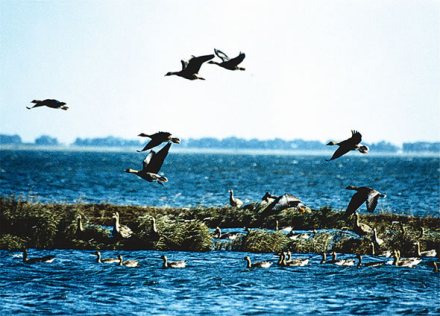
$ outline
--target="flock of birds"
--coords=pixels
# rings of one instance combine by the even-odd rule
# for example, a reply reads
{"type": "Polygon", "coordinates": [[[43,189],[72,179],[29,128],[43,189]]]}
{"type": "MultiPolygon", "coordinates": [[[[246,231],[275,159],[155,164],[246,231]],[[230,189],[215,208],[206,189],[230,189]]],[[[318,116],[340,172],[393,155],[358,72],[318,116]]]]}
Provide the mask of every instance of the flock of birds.
{"type": "MultiPolygon", "coordinates": [[[[173,143],[180,144],[180,139],[168,132],[158,132],[153,134],[142,133],[137,136],[150,138],[150,140],[139,152],[150,150],[143,161],[141,171],[129,168],[124,171],[133,174],[147,181],[162,184],[168,182],[168,178],[159,173],[173,143]],[[163,143],[167,143],[157,152],[152,150],[163,143]]],[[[350,185],[345,189],[356,191],[346,208],[345,215],[346,220],[355,213],[354,231],[359,234],[371,236],[373,244],[379,247],[383,242],[377,235],[376,229],[359,222],[359,215],[355,212],[365,202],[368,211],[373,212],[377,206],[379,197],[384,199],[385,195],[370,187],[358,187],[350,185]]],[[[164,76],[176,75],[189,80],[206,80],[198,74],[203,63],[214,64],[228,70],[239,70],[244,72],[245,68],[239,66],[245,58],[245,54],[240,52],[238,56],[231,58],[218,49],[214,49],[214,54],[199,56],[193,56],[187,61],[181,60],[182,70],[168,73],[164,76]],[[216,56],[222,61],[212,61],[216,56]]],[[[363,135],[354,129],[350,138],[339,142],[331,141],[326,145],[331,146],[339,146],[328,161],[337,159],[351,151],[358,151],[363,154],[368,154],[369,148],[361,143],[363,135]]],[[[290,207],[296,207],[303,202],[291,194],[286,194],[279,196],[274,196],[267,192],[262,199],[262,203],[267,203],[269,210],[277,211],[290,207]]],[[[56,109],[68,110],[67,103],[52,99],[32,100],[33,106],[27,109],[45,106],[56,109]]],[[[279,254],[278,266],[302,266],[308,264],[308,259],[292,259],[290,252],[279,254]]],[[[123,257],[102,259],[99,250],[96,254],[98,263],[116,263],[123,266],[130,267],[138,267],[138,262],[133,260],[123,261],[123,257]]],[[[397,266],[414,266],[421,262],[421,258],[408,258],[404,259],[400,257],[400,252],[396,250],[393,254],[394,259],[393,264],[397,266]]],[[[114,228],[113,233],[124,238],[130,237],[132,233],[128,227],[119,224],[119,214],[115,213],[113,217],[114,221],[114,228]]],[[[336,258],[336,253],[332,253],[332,260],[327,261],[325,252],[322,256],[321,263],[331,263],[344,266],[356,264],[353,259],[345,260],[336,258]]],[[[53,262],[53,256],[29,259],[26,250],[23,250],[23,261],[27,263],[44,262],[53,262]]],[[[169,262],[166,256],[162,256],[163,268],[185,268],[185,261],[169,262]]],[[[271,262],[252,262],[250,257],[246,256],[247,268],[259,267],[266,268],[272,266],[271,262]]],[[[244,207],[242,201],[234,196],[233,190],[229,190],[231,206],[238,208],[244,207]]],[[[358,255],[358,266],[380,265],[378,262],[362,264],[362,256],[358,255]]],[[[223,234],[218,226],[214,235],[218,238],[230,238],[223,234]]],[[[78,227],[82,227],[81,220],[79,219],[78,227]]],[[[438,271],[437,263],[434,269],[438,271]]],[[[420,255],[420,243],[418,249],[420,255]]],[[[155,230],[154,217],[153,226],[155,230]]]]}

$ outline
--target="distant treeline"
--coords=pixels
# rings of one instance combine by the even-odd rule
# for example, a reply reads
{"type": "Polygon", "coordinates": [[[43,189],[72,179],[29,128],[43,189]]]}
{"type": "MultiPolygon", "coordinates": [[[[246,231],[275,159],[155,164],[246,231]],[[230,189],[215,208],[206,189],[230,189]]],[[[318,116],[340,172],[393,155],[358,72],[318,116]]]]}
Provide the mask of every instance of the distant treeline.
{"type": "MultiPolygon", "coordinates": [[[[245,139],[234,137],[230,137],[222,139],[206,137],[205,138],[193,139],[194,138],[183,139],[179,146],[185,148],[233,149],[278,150],[322,150],[327,148],[324,143],[317,141],[309,141],[300,139],[290,140],[285,140],[277,138],[271,140],[245,139]]],[[[402,147],[397,146],[389,142],[382,141],[377,143],[367,144],[372,151],[381,152],[389,152],[391,153],[400,151],[407,152],[440,152],[440,142],[425,142],[403,143],[402,147]]],[[[109,136],[101,138],[78,138],[69,146],[84,147],[140,147],[144,145],[146,140],[129,140],[117,137],[109,136]]],[[[23,143],[19,135],[4,135],[0,134],[0,144],[9,145],[33,145],[56,146],[61,144],[57,139],[47,135],[43,135],[37,138],[33,144],[23,143]]]]}

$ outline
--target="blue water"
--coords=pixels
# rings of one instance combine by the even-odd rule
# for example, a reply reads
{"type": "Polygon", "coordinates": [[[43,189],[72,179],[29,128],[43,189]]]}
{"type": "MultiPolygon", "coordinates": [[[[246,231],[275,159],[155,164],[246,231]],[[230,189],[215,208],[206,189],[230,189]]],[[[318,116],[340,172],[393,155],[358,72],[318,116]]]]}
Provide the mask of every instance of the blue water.
{"type": "MultiPolygon", "coordinates": [[[[267,190],[276,195],[288,192],[298,196],[307,205],[313,208],[328,206],[337,209],[345,209],[353,193],[345,189],[346,185],[370,186],[386,194],[387,198],[379,200],[377,212],[386,211],[402,214],[440,216],[440,157],[433,157],[360,155],[353,152],[333,162],[324,161],[330,156],[284,155],[206,154],[176,153],[172,148],[161,170],[170,180],[163,187],[155,183],[149,183],[132,174],[124,173],[125,168],[139,169],[145,154],[130,152],[27,151],[0,150],[0,196],[23,195],[28,198],[35,198],[43,202],[72,202],[109,203],[125,205],[142,205],[183,207],[198,206],[218,206],[228,204],[228,189],[234,189],[236,196],[246,202],[259,201],[267,190]]],[[[364,205],[360,211],[365,211],[364,205]]]]}
{"type": "MultiPolygon", "coordinates": [[[[384,315],[407,314],[439,314],[440,275],[433,272],[427,261],[412,269],[387,266],[372,268],[341,267],[329,264],[321,265],[318,257],[311,255],[294,255],[304,257],[312,257],[310,264],[304,267],[279,267],[275,264],[269,269],[246,269],[243,257],[248,254],[254,260],[277,261],[273,254],[252,254],[220,251],[205,253],[142,251],[119,252],[103,251],[103,257],[116,257],[120,252],[125,260],[132,259],[139,260],[141,266],[137,268],[120,267],[113,264],[97,264],[91,251],[67,250],[44,251],[32,249],[28,252],[31,258],[50,254],[57,256],[52,264],[41,263],[30,265],[22,263],[21,254],[7,251],[0,252],[0,314],[54,314],[63,315],[77,313],[91,315],[116,314],[141,315],[191,315],[195,314],[234,315],[280,314],[285,315],[308,314],[369,314],[384,315]],[[170,260],[187,260],[187,269],[162,269],[160,255],[166,254],[170,260]]],[[[373,260],[366,256],[364,262],[373,260]]]]}

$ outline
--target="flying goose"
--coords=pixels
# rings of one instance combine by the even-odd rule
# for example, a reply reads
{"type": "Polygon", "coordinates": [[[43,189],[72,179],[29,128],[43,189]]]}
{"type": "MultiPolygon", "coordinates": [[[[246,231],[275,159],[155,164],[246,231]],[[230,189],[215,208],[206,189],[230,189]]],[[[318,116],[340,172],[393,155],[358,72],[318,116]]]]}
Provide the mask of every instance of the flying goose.
{"type": "Polygon", "coordinates": [[[232,189],[228,190],[230,197],[229,195],[230,206],[240,208],[243,204],[243,202],[239,199],[234,196],[234,193],[232,189]]]}
{"type": "Polygon", "coordinates": [[[379,199],[387,196],[369,187],[358,187],[350,185],[345,188],[348,190],[353,190],[357,191],[352,197],[347,207],[345,212],[344,217],[349,218],[365,201],[366,203],[367,209],[369,212],[373,212],[377,205],[379,199]]]}
{"type": "Polygon", "coordinates": [[[192,58],[188,61],[181,60],[182,67],[182,71],[172,72],[168,72],[165,76],[177,75],[186,79],[193,80],[199,79],[201,80],[205,80],[205,79],[197,75],[203,63],[214,58],[215,57],[212,53],[211,55],[197,56],[199,57],[192,56],[192,58]]]}
{"type": "Polygon", "coordinates": [[[154,134],[149,134],[141,133],[137,136],[144,137],[148,137],[151,139],[145,146],[142,150],[138,150],[138,152],[147,151],[145,150],[151,149],[161,144],[161,143],[170,141],[170,142],[178,144],[180,143],[180,139],[176,137],[174,137],[171,133],[167,132],[158,132],[154,134]]]}
{"type": "Polygon", "coordinates": [[[357,150],[361,153],[366,154],[368,153],[369,149],[367,146],[360,144],[361,140],[362,140],[362,136],[358,131],[352,130],[352,136],[348,139],[345,140],[338,143],[333,141],[330,141],[330,142],[326,144],[330,146],[336,145],[340,146],[339,147],[334,153],[332,157],[328,160],[326,161],[330,161],[338,158],[342,156],[352,150],[357,150]]]}
{"type": "Polygon", "coordinates": [[[158,174],[161,167],[168,153],[172,143],[169,143],[166,145],[156,153],[155,151],[151,150],[148,154],[143,161],[143,166],[142,170],[135,170],[130,168],[125,170],[125,172],[135,174],[146,181],[151,182],[157,181],[159,184],[163,185],[163,182],[167,182],[168,180],[167,178],[158,174]]]}
{"type": "Polygon", "coordinates": [[[361,224],[359,215],[356,211],[355,214],[355,221],[353,230],[359,235],[361,236],[365,235],[369,235],[373,234],[373,229],[368,225],[364,223],[362,223],[361,224]]]}
{"type": "Polygon", "coordinates": [[[119,213],[117,212],[115,213],[114,213],[112,217],[113,219],[113,228],[112,235],[115,237],[126,239],[126,238],[130,238],[133,233],[131,229],[128,226],[120,224],[120,220],[119,213]]]}
{"type": "Polygon", "coordinates": [[[436,257],[437,255],[437,251],[434,249],[423,251],[421,251],[420,242],[421,241],[417,241],[415,244],[417,247],[417,256],[420,257],[436,257]]]}
{"type": "Polygon", "coordinates": [[[269,268],[272,264],[272,262],[265,261],[252,263],[250,258],[249,256],[245,256],[244,259],[245,260],[247,261],[247,268],[269,268]]]}
{"type": "Polygon", "coordinates": [[[361,266],[370,267],[375,267],[384,265],[387,263],[384,261],[376,261],[364,263],[362,261],[362,255],[358,254],[357,255],[358,262],[357,267],[360,268],[361,266]]]}
{"type": "Polygon", "coordinates": [[[241,52],[240,51],[239,55],[231,59],[224,53],[218,49],[214,49],[215,55],[217,55],[222,61],[223,62],[210,61],[207,63],[211,64],[215,64],[223,68],[230,70],[239,70],[243,71],[246,69],[238,66],[244,59],[245,58],[245,54],[241,52]]]}
{"type": "Polygon", "coordinates": [[[32,258],[28,258],[27,248],[23,248],[23,262],[29,264],[37,263],[41,262],[46,263],[51,263],[54,261],[55,257],[56,256],[48,256],[32,258]]]}
{"type": "Polygon", "coordinates": [[[395,250],[394,253],[393,257],[394,259],[392,264],[399,267],[407,267],[411,268],[419,264],[422,260],[419,258],[407,258],[401,259],[399,250],[395,250]]]}
{"type": "Polygon", "coordinates": [[[26,107],[27,109],[31,109],[37,107],[46,106],[50,108],[66,110],[68,109],[65,102],[63,102],[53,99],[47,99],[43,100],[34,100],[30,102],[35,104],[31,107],[26,107]]]}
{"type": "Polygon", "coordinates": [[[117,258],[102,258],[101,255],[100,251],[96,251],[95,254],[97,258],[96,259],[97,263],[119,263],[119,257],[117,258]]]}
{"type": "Polygon", "coordinates": [[[120,255],[118,255],[119,264],[118,264],[119,266],[132,267],[138,267],[139,265],[138,261],[135,260],[131,260],[123,261],[123,257],[120,255]]]}
{"type": "Polygon", "coordinates": [[[167,257],[164,255],[161,256],[163,263],[162,267],[165,268],[185,268],[186,266],[186,262],[182,260],[183,261],[168,261],[167,257]]]}

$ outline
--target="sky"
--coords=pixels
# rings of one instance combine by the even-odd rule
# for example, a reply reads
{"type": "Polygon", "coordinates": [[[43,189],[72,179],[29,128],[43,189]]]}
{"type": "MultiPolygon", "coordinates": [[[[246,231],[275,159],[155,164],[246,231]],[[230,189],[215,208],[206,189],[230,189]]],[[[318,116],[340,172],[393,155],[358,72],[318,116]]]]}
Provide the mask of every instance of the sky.
{"type": "Polygon", "coordinates": [[[352,129],[360,130],[366,143],[384,140],[399,144],[408,141],[440,141],[440,1],[419,0],[269,1],[207,1],[203,0],[119,1],[104,0],[88,1],[36,1],[0,0],[0,134],[20,134],[24,141],[31,141],[43,134],[52,136],[65,143],[71,143],[78,137],[103,137],[111,135],[131,139],[141,132],[168,131],[182,138],[227,137],[270,139],[342,140],[349,137],[352,129]],[[234,58],[241,51],[247,53],[242,65],[247,71],[229,71],[212,64],[203,64],[199,74],[207,80],[190,81],[176,76],[165,77],[165,72],[181,70],[180,60],[213,53],[214,47],[234,58]],[[26,109],[31,100],[53,98],[66,102],[70,109],[65,111],[46,108],[26,109]]]}

